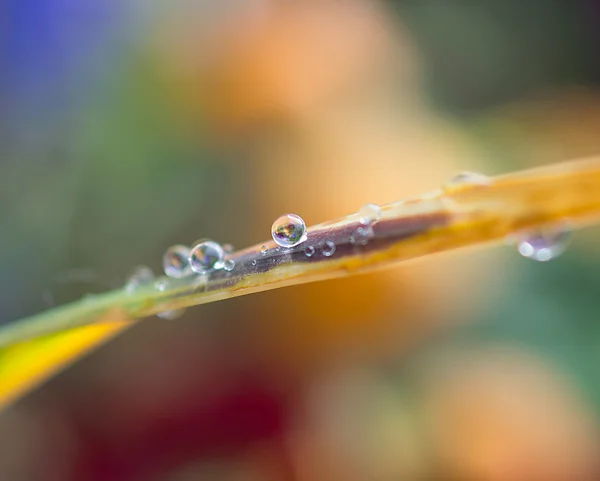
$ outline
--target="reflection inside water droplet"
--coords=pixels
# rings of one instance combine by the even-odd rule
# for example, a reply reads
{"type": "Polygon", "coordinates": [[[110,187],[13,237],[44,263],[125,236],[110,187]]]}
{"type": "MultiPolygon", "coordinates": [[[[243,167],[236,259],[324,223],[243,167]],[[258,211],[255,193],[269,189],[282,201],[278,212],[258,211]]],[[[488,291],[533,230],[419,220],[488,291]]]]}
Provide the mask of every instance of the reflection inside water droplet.
{"type": "Polygon", "coordinates": [[[306,224],[302,218],[295,214],[287,214],[276,219],[272,226],[271,233],[274,241],[281,247],[293,247],[306,240],[306,224]]]}
{"type": "Polygon", "coordinates": [[[175,245],[168,248],[163,256],[163,268],[166,275],[175,278],[182,278],[191,273],[191,269],[189,265],[190,250],[188,247],[181,245],[175,245]]]}
{"type": "Polygon", "coordinates": [[[196,242],[192,247],[190,252],[189,263],[191,269],[197,273],[205,273],[213,269],[221,269],[224,265],[224,259],[225,253],[221,245],[211,240],[203,239],[196,242]]]}
{"type": "Polygon", "coordinates": [[[571,236],[571,230],[565,227],[553,229],[545,229],[523,236],[519,236],[516,241],[518,252],[524,257],[541,262],[545,262],[554,259],[563,253],[566,249],[569,243],[571,236]]]}

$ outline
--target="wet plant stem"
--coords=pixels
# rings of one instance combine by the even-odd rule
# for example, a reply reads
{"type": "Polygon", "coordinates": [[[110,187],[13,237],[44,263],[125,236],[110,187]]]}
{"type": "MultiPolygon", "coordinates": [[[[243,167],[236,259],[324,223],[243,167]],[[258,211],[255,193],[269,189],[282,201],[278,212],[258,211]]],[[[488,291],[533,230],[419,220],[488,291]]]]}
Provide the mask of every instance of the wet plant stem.
{"type": "Polygon", "coordinates": [[[510,174],[478,182],[451,183],[431,194],[382,206],[380,220],[365,226],[357,213],[308,228],[306,241],[291,249],[281,248],[271,240],[233,253],[228,258],[236,263],[232,271],[216,270],[206,275],[191,275],[183,279],[159,278],[156,284],[142,287],[132,292],[123,289],[85,298],[71,304],[55,308],[0,328],[0,347],[51,333],[109,320],[111,316],[133,320],[164,312],[282,287],[358,274],[437,253],[486,243],[501,242],[509,236],[532,232],[539,228],[567,222],[573,229],[600,221],[600,156],[510,174]]]}

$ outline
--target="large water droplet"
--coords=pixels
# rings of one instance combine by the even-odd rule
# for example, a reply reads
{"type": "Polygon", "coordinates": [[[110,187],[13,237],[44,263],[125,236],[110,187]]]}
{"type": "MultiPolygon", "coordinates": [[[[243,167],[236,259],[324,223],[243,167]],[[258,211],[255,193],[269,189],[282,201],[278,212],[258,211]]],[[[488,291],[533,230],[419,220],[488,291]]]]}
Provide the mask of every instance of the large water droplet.
{"type": "Polygon", "coordinates": [[[190,268],[197,273],[205,273],[213,269],[223,269],[225,253],[221,245],[211,240],[203,239],[198,241],[191,247],[189,259],[190,268]]]}
{"type": "Polygon", "coordinates": [[[303,219],[297,215],[293,214],[287,214],[280,217],[273,223],[271,231],[273,239],[279,246],[289,248],[297,245],[306,240],[306,225],[303,219]]]}
{"type": "Polygon", "coordinates": [[[321,247],[321,252],[324,256],[328,257],[332,256],[335,252],[336,251],[336,247],[335,242],[327,240],[321,247]]]}
{"type": "Polygon", "coordinates": [[[166,275],[175,278],[182,278],[191,273],[190,265],[189,264],[190,250],[188,247],[181,245],[175,245],[168,248],[163,256],[163,268],[166,275]]]}
{"type": "Polygon", "coordinates": [[[558,228],[556,229],[545,229],[520,237],[516,240],[518,252],[524,257],[541,262],[545,262],[554,259],[564,252],[570,240],[571,232],[568,228],[558,228]]]}
{"type": "Polygon", "coordinates": [[[380,220],[381,216],[381,207],[376,204],[370,203],[362,206],[359,211],[360,223],[364,225],[369,225],[374,223],[380,220]]]}
{"type": "Polygon", "coordinates": [[[133,293],[139,289],[147,286],[151,284],[154,280],[154,275],[152,271],[149,267],[145,266],[139,266],[134,268],[129,276],[124,288],[128,293],[133,293]]]}

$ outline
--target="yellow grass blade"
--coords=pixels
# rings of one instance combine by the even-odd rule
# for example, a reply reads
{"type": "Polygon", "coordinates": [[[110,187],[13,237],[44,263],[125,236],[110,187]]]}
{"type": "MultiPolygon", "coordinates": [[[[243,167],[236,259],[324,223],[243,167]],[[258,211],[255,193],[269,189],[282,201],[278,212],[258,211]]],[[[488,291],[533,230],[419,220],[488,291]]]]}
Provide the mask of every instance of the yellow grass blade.
{"type": "Polygon", "coordinates": [[[132,324],[123,320],[119,321],[115,320],[81,327],[43,336],[39,338],[19,343],[0,349],[0,410],[5,406],[79,358],[113,337],[132,324]]]}

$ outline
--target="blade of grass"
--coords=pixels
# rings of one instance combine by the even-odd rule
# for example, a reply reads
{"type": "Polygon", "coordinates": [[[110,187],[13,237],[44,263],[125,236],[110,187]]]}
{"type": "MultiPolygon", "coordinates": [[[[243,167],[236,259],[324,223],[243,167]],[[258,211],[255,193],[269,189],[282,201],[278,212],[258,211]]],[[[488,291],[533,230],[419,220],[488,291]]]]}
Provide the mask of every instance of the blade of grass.
{"type": "Polygon", "coordinates": [[[0,347],[9,345],[49,333],[82,326],[102,320],[107,312],[117,312],[124,318],[136,319],[167,311],[287,286],[356,274],[440,252],[502,240],[512,234],[566,221],[574,228],[598,221],[600,217],[600,156],[511,174],[490,179],[489,183],[456,185],[424,196],[383,206],[381,219],[372,226],[372,234],[365,245],[351,240],[361,226],[359,214],[354,214],[309,228],[306,242],[293,249],[278,249],[272,240],[231,254],[236,266],[232,271],[218,270],[204,276],[193,276],[183,279],[160,278],[163,289],[147,286],[132,293],[118,290],[59,307],[0,328],[0,347]],[[328,255],[327,242],[335,244],[335,253],[328,255]],[[308,257],[303,249],[309,246],[315,249],[314,254],[308,257]],[[268,248],[268,253],[262,254],[263,245],[268,248]]]}
{"type": "Polygon", "coordinates": [[[71,363],[73,359],[78,358],[107,341],[133,323],[111,317],[104,318],[112,320],[59,332],[16,344],[0,349],[0,410],[26,392],[33,388],[71,363]]]}
{"type": "Polygon", "coordinates": [[[600,220],[600,157],[501,176],[479,185],[454,185],[425,196],[384,206],[381,220],[374,224],[367,243],[356,242],[357,231],[361,226],[359,216],[355,214],[309,228],[308,239],[297,249],[279,251],[271,241],[232,254],[236,266],[232,272],[216,271],[206,276],[196,276],[181,280],[159,279],[167,288],[160,291],[151,286],[132,293],[119,290],[54,309],[0,328],[0,409],[72,362],[133,324],[132,320],[160,312],[286,286],[355,274],[447,250],[499,241],[509,235],[564,221],[574,228],[600,220]],[[303,249],[307,247],[315,251],[309,257],[303,249]],[[334,253],[325,242],[335,243],[334,253]],[[270,250],[266,254],[261,253],[263,244],[270,250]]]}

